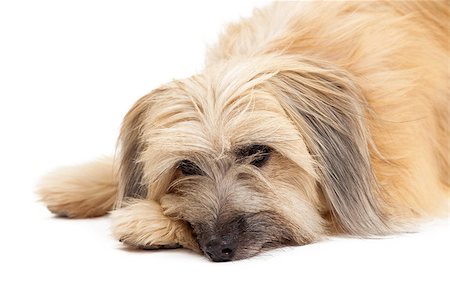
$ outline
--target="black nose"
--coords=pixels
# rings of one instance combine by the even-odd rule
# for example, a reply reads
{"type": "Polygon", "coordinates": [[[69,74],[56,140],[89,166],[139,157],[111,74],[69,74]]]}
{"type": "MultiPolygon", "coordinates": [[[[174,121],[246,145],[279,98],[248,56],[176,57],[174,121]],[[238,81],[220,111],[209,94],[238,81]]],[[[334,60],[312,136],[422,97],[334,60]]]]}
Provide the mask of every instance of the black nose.
{"type": "Polygon", "coordinates": [[[236,247],[236,242],[230,239],[224,238],[214,238],[209,241],[205,246],[205,251],[211,260],[215,262],[222,262],[231,261],[235,253],[236,247]]]}

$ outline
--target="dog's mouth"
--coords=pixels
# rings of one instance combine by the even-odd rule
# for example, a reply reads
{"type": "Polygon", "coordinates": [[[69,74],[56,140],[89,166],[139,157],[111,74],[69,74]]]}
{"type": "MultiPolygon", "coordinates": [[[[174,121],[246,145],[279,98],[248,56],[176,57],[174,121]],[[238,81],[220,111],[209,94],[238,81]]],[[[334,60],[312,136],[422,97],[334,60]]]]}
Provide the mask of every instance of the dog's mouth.
{"type": "Polygon", "coordinates": [[[279,240],[266,242],[262,245],[261,250],[263,251],[267,251],[275,249],[286,246],[296,246],[299,244],[290,239],[288,239],[284,238],[279,240]]]}
{"type": "Polygon", "coordinates": [[[236,218],[239,222],[234,222],[226,223],[226,226],[219,227],[218,229],[212,230],[210,226],[203,224],[195,224],[185,221],[191,230],[193,239],[197,242],[198,248],[206,257],[215,262],[223,262],[240,260],[249,258],[257,255],[263,252],[268,251],[285,246],[291,246],[295,245],[290,235],[286,234],[286,231],[279,230],[278,227],[268,226],[263,229],[253,226],[252,219],[247,218],[247,220],[241,221],[241,219],[236,218]]]}
{"type": "Polygon", "coordinates": [[[197,241],[199,247],[204,255],[209,259],[214,262],[224,262],[241,260],[250,258],[258,255],[264,252],[269,251],[280,248],[286,246],[292,246],[296,245],[293,241],[289,240],[277,241],[270,241],[262,243],[258,242],[251,243],[245,244],[241,244],[236,248],[232,250],[225,248],[220,250],[219,256],[213,253],[203,245],[197,241]]]}
{"type": "Polygon", "coordinates": [[[202,251],[207,258],[214,262],[226,262],[242,260],[256,256],[264,250],[262,246],[247,246],[245,247],[240,247],[236,249],[232,250],[226,249],[221,250],[222,256],[218,256],[212,252],[207,250],[203,246],[202,251]]]}

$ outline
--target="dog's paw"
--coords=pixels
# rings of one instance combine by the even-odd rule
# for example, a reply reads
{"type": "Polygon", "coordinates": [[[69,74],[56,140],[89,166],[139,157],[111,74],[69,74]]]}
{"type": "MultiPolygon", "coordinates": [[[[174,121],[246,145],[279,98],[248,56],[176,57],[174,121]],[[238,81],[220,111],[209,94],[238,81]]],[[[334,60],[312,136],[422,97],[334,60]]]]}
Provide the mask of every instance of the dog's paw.
{"type": "Polygon", "coordinates": [[[113,236],[126,245],[138,249],[163,249],[183,247],[198,251],[198,245],[193,237],[190,229],[184,222],[172,220],[163,215],[160,205],[153,201],[141,200],[119,209],[112,213],[112,228],[113,236]]]}
{"type": "Polygon", "coordinates": [[[153,244],[155,243],[147,244],[140,244],[140,242],[133,239],[133,237],[128,236],[124,236],[119,239],[119,243],[120,242],[127,246],[131,248],[144,250],[148,250],[169,249],[173,249],[180,248],[183,246],[177,243],[163,244],[153,244]]]}

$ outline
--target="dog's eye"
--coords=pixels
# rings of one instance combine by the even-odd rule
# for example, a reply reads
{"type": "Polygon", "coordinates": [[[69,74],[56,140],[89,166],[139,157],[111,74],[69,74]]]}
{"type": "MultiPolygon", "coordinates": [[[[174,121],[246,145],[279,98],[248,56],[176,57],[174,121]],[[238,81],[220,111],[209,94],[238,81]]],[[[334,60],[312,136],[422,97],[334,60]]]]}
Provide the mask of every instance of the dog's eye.
{"type": "Polygon", "coordinates": [[[186,160],[182,160],[179,164],[179,168],[183,174],[188,176],[191,175],[203,175],[203,173],[201,169],[194,163],[192,161],[186,160]]]}
{"type": "Polygon", "coordinates": [[[238,156],[242,158],[251,157],[252,161],[249,163],[257,167],[262,167],[268,160],[272,152],[272,148],[266,145],[255,144],[248,147],[243,148],[239,150],[238,155],[238,156]]]}

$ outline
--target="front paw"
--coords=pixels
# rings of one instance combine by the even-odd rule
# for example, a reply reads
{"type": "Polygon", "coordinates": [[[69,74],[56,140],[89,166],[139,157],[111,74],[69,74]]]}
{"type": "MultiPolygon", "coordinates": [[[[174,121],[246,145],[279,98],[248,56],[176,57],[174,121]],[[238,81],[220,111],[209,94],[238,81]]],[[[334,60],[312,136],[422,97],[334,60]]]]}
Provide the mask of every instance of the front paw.
{"type": "Polygon", "coordinates": [[[127,246],[131,248],[137,249],[148,250],[169,249],[174,249],[183,247],[181,245],[177,243],[163,244],[156,244],[152,243],[148,244],[142,244],[140,240],[135,240],[134,237],[126,236],[122,236],[124,237],[119,238],[119,242],[120,242],[127,246]]]}
{"type": "Polygon", "coordinates": [[[119,209],[112,213],[112,227],[113,235],[127,246],[139,249],[163,249],[183,247],[198,251],[198,245],[193,237],[190,229],[184,222],[172,220],[163,215],[160,205],[153,201],[141,200],[119,209]]]}

